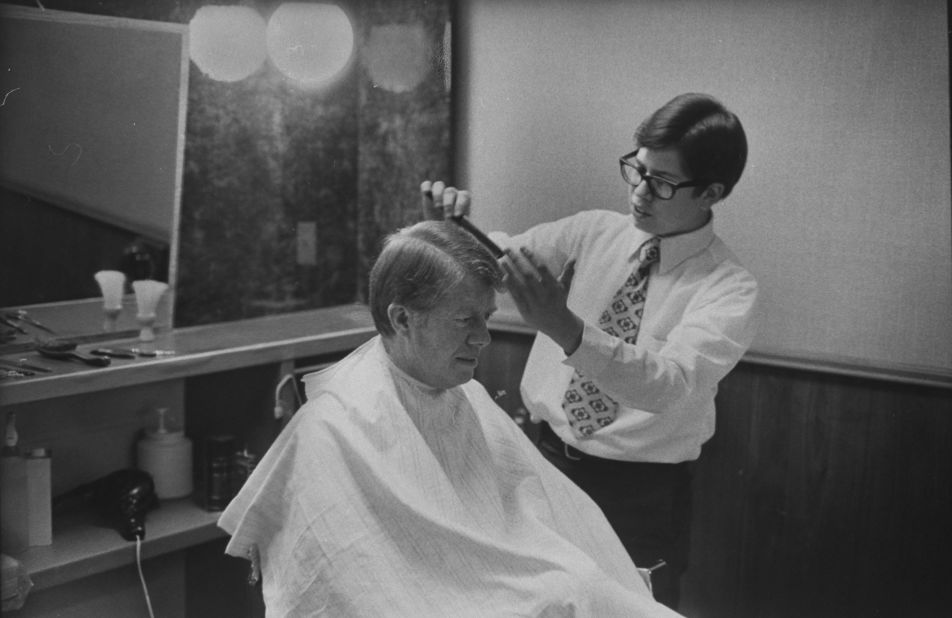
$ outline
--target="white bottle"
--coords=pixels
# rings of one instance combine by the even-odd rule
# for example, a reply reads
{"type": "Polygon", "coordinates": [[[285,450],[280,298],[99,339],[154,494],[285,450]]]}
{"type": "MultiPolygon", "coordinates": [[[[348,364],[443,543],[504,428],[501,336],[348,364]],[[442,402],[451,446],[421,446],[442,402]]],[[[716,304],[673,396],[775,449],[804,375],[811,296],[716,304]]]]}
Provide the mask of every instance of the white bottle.
{"type": "Polygon", "coordinates": [[[143,438],[137,443],[137,460],[139,469],[149,473],[153,478],[156,494],[161,499],[181,498],[190,495],[193,489],[192,442],[184,434],[184,430],[174,424],[167,416],[168,408],[157,408],[157,425],[146,430],[143,438]]]}
{"type": "Polygon", "coordinates": [[[29,546],[44,546],[52,544],[51,473],[51,458],[49,449],[38,447],[30,450],[25,459],[28,485],[29,541],[29,546]]]}

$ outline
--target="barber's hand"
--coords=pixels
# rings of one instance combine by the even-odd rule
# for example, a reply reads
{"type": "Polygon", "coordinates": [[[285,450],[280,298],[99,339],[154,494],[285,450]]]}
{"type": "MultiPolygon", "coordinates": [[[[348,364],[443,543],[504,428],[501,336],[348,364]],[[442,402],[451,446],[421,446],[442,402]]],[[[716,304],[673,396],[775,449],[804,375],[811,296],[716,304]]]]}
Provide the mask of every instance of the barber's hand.
{"type": "Polygon", "coordinates": [[[501,264],[506,274],[505,284],[524,320],[531,326],[550,337],[569,355],[573,353],[580,343],[584,325],[582,320],[568,308],[566,303],[570,287],[575,271],[575,261],[570,259],[559,276],[555,278],[544,264],[538,264],[529,250],[523,247],[517,251],[507,250],[506,257],[501,260],[501,264]]]}
{"type": "Polygon", "coordinates": [[[442,181],[434,181],[424,180],[420,186],[423,216],[427,220],[437,220],[458,216],[469,215],[471,198],[468,191],[445,185],[442,181]]]}

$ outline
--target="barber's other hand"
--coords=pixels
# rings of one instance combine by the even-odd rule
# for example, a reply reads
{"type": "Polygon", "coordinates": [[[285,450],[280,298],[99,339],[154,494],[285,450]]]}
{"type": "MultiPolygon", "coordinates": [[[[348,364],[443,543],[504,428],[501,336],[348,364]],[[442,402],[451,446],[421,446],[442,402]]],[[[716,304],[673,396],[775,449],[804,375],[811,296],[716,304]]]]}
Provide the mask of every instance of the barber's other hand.
{"type": "Polygon", "coordinates": [[[506,274],[505,284],[523,319],[531,326],[550,337],[569,355],[573,353],[580,343],[584,324],[582,320],[568,308],[566,302],[575,270],[574,259],[567,262],[561,274],[555,278],[544,264],[537,263],[530,251],[523,247],[517,251],[507,250],[506,257],[501,260],[501,264],[506,274]]]}
{"type": "Polygon", "coordinates": [[[438,220],[451,217],[468,215],[470,211],[471,197],[469,191],[458,189],[452,186],[446,186],[443,181],[433,181],[425,180],[420,184],[423,218],[427,220],[438,220]]]}

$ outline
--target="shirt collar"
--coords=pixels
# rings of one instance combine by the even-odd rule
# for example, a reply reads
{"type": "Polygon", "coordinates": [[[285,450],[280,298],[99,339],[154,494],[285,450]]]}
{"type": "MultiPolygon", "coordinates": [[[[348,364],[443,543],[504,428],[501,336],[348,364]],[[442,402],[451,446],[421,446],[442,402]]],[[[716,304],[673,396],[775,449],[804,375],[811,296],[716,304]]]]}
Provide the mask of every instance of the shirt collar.
{"type": "MultiPolygon", "coordinates": [[[[688,258],[707,248],[714,239],[713,224],[713,216],[711,216],[706,224],[691,232],[661,238],[660,251],[660,262],[658,266],[658,274],[669,272],[688,258]]],[[[631,261],[636,260],[638,249],[652,235],[632,226],[632,234],[629,259],[631,261]]]]}

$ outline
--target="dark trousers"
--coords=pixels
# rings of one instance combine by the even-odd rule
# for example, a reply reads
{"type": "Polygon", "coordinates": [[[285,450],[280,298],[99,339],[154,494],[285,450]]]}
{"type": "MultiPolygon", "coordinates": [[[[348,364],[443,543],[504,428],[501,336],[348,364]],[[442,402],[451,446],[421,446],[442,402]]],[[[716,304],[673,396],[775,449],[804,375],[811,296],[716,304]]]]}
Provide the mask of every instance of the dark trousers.
{"type": "Polygon", "coordinates": [[[655,599],[676,611],[680,595],[680,579],[688,564],[691,512],[691,472],[689,463],[669,464],[616,461],[589,456],[563,443],[545,422],[540,428],[539,447],[543,455],[573,481],[599,505],[636,565],[641,568],[651,567],[663,560],[667,564],[653,571],[651,580],[655,599]]]}

